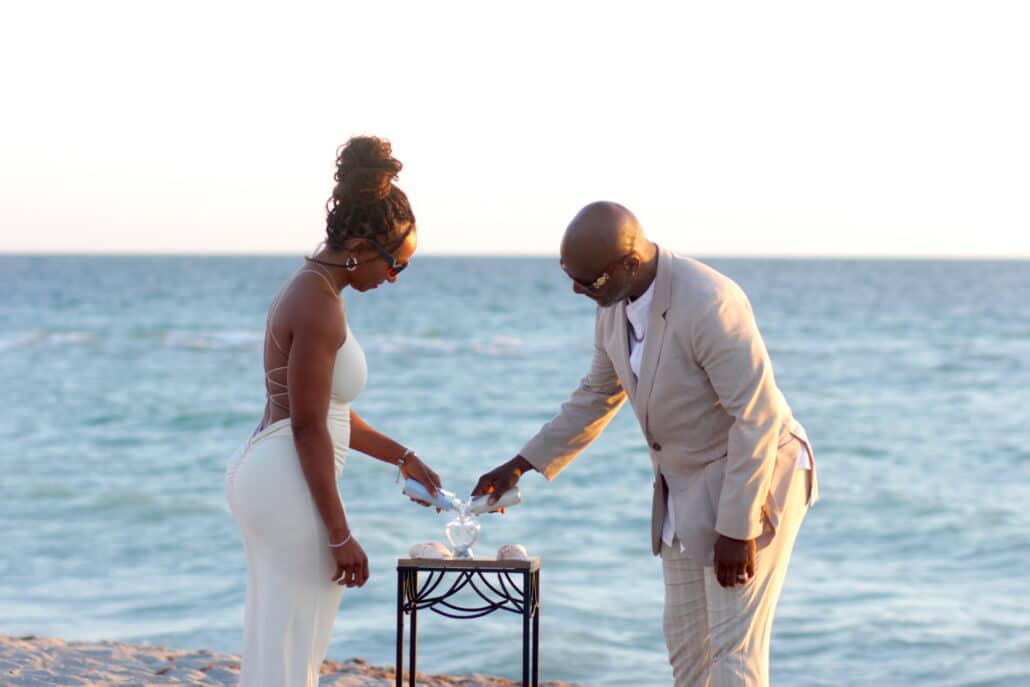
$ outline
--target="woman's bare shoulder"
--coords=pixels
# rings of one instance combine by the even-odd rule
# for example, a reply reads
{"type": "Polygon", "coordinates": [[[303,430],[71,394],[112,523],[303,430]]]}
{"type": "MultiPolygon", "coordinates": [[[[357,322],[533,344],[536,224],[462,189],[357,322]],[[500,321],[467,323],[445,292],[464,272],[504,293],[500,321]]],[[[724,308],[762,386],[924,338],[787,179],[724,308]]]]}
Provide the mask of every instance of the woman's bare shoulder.
{"type": "Polygon", "coordinates": [[[331,337],[338,340],[344,335],[346,328],[345,318],[340,297],[320,274],[309,270],[302,270],[293,276],[286,286],[277,307],[277,320],[291,330],[295,336],[299,334],[331,337]]]}

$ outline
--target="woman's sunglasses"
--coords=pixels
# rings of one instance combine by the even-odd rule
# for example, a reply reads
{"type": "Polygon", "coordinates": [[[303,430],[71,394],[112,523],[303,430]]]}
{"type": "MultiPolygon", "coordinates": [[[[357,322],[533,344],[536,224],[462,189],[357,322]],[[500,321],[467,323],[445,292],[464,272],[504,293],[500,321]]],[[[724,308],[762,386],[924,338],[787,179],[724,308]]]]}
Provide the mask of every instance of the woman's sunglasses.
{"type": "MultiPolygon", "coordinates": [[[[395,276],[404,270],[408,266],[408,262],[398,262],[394,256],[383,246],[376,240],[369,238],[366,241],[377,251],[379,255],[388,265],[392,276],[395,276]]],[[[401,239],[401,244],[406,239],[407,233],[401,239]]]]}

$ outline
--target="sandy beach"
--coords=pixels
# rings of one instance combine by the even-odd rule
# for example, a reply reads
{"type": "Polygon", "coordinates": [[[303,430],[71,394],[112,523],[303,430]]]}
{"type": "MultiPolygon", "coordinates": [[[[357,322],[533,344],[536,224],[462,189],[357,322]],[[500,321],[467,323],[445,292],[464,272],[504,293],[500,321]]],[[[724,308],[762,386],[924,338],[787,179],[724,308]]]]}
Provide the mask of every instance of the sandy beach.
{"type": "MultiPolygon", "coordinates": [[[[108,641],[91,642],[66,640],[32,635],[17,637],[0,635],[0,683],[6,687],[34,687],[88,685],[92,687],[153,686],[234,687],[238,680],[240,661],[238,656],[215,653],[207,649],[187,650],[135,645],[108,641]]],[[[396,684],[394,667],[374,666],[359,658],[343,661],[326,660],[322,667],[321,687],[391,687],[396,684]]],[[[512,680],[478,674],[465,676],[431,675],[418,672],[416,676],[417,685],[428,687],[508,687],[519,683],[512,680]]],[[[567,682],[540,682],[547,687],[574,687],[567,682]]]]}

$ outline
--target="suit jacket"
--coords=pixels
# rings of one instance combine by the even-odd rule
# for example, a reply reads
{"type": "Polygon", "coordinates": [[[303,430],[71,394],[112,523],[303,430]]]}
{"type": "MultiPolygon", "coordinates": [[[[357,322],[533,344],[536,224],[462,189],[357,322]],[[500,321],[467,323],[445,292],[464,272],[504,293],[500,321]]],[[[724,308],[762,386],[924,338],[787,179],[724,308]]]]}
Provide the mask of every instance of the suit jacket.
{"type": "Polygon", "coordinates": [[[599,435],[628,397],[646,439],[655,476],[651,528],[652,551],[659,555],[668,493],[673,497],[676,534],[691,558],[710,566],[718,533],[737,539],[752,539],[777,528],[796,466],[801,441],[808,446],[814,465],[806,502],[814,504],[818,491],[812,451],[805,434],[775,382],[772,366],[745,293],[731,280],[703,263],[660,249],[639,378],[630,369],[627,321],[624,302],[597,310],[594,349],[590,370],[559,412],[519,452],[548,479],[552,479],[599,435]]]}

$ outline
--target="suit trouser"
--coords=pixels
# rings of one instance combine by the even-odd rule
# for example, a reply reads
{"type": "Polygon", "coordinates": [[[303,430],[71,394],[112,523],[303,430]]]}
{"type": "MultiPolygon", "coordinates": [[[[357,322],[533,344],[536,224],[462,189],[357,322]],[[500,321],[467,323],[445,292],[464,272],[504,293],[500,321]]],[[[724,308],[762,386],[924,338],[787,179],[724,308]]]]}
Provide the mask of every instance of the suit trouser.
{"type": "Polygon", "coordinates": [[[697,565],[680,551],[679,541],[674,539],[673,548],[663,543],[662,555],[665,584],[665,605],[663,627],[676,687],[758,687],[768,685],[769,645],[773,618],[798,530],[807,510],[806,500],[811,471],[797,470],[791,484],[779,526],[774,535],[768,531],[758,538],[754,575],[746,584],[724,589],[718,582],[713,567],[697,565]]]}

